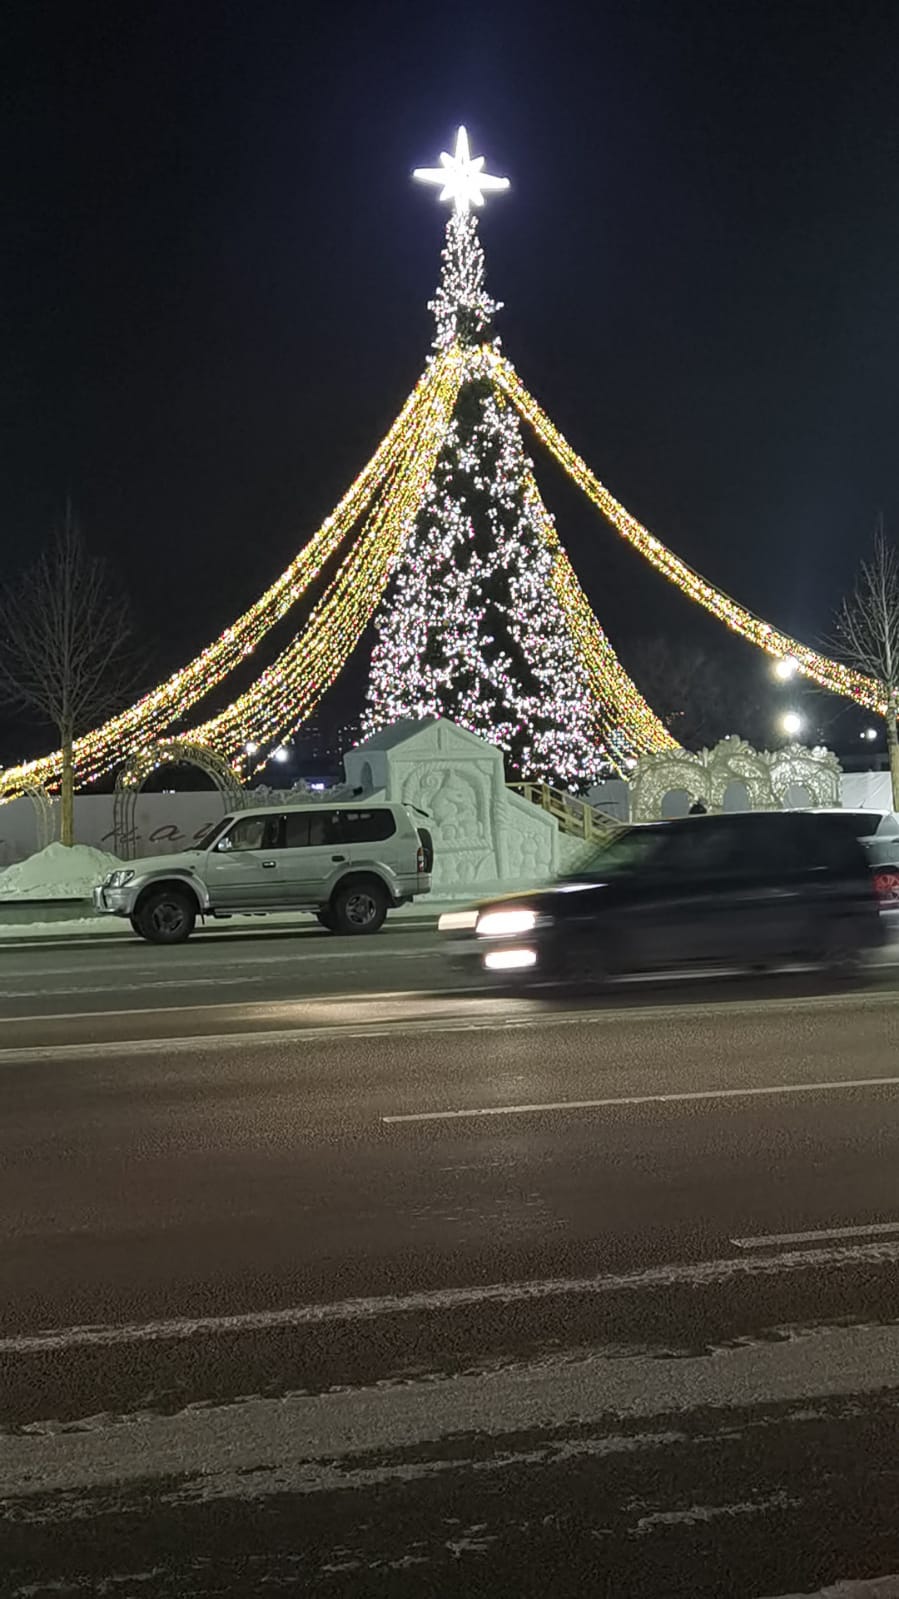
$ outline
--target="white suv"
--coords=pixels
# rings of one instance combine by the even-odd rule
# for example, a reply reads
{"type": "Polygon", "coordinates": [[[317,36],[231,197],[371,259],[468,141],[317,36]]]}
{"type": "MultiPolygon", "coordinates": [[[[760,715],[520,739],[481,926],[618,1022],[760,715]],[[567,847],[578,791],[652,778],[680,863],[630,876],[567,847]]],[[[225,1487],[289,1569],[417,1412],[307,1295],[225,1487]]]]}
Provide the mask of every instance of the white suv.
{"type": "Polygon", "coordinates": [[[190,936],[198,916],[226,917],[243,912],[254,914],[301,910],[315,911],[321,924],[331,931],[349,934],[373,933],[381,927],[388,910],[429,891],[433,849],[429,831],[417,825],[405,807],[396,803],[344,803],[250,808],[226,817],[209,829],[192,850],[144,859],[109,874],[92,895],[97,911],[129,918],[136,933],[155,943],[180,943],[190,936]]]}

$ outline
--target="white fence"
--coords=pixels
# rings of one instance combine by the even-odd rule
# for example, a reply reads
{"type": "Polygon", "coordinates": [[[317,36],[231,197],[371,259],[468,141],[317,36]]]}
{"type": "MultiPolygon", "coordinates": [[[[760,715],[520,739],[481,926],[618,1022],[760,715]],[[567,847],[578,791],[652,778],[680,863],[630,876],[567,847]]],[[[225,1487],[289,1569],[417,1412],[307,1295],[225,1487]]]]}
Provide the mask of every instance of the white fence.
{"type": "MultiPolygon", "coordinates": [[[[142,856],[168,853],[186,848],[211,823],[225,813],[222,797],[216,791],[142,794],[138,797],[135,810],[137,853],[142,856]]],[[[32,802],[24,798],[0,806],[0,870],[34,853],[37,840],[36,815],[32,802]]],[[[113,794],[76,796],[74,817],[76,842],[114,853],[113,794]]]]}

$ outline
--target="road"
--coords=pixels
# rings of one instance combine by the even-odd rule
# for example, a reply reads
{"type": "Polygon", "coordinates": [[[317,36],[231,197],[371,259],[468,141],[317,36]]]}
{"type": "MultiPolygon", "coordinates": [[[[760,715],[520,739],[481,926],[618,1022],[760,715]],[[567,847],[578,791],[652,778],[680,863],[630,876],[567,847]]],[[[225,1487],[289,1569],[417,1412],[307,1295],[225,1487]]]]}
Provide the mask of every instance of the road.
{"type": "Polygon", "coordinates": [[[890,956],[864,987],[836,993],[809,977],[633,986],[603,997],[545,992],[529,1002],[447,985],[434,935],[412,926],[357,945],[312,932],[292,937],[214,935],[177,951],[93,944],[0,950],[3,1025],[0,1040],[0,1594],[18,1599],[103,1594],[152,1599],[198,1595],[596,1595],[632,1599],[773,1599],[852,1581],[845,1594],[895,1599],[899,1569],[899,1292],[899,986],[890,956]]]}

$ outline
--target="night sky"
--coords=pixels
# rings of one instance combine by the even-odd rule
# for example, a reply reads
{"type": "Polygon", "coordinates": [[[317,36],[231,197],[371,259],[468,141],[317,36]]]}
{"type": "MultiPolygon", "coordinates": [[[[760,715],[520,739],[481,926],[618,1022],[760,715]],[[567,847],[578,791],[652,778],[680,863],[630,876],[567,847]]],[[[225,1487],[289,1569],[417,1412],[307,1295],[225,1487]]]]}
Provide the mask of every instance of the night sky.
{"type": "MultiPolygon", "coordinates": [[[[89,545],[108,557],[130,592],[155,680],[208,642],[277,575],[362,467],[422,369],[432,331],[426,305],[437,280],[445,210],[408,173],[435,160],[463,120],[490,171],[510,176],[512,192],[489,201],[481,228],[505,351],[559,426],[623,503],[684,558],[763,616],[812,642],[819,640],[883,509],[889,532],[899,525],[899,9],[894,0],[591,4],[199,3],[32,3],[6,7],[2,43],[2,204],[0,542],[4,578],[33,556],[71,492],[89,545]]],[[[709,642],[711,625],[640,562],[539,456],[542,489],[598,615],[625,659],[636,638],[661,631],[709,642]]],[[[342,692],[358,700],[364,667],[355,662],[342,692]]]]}

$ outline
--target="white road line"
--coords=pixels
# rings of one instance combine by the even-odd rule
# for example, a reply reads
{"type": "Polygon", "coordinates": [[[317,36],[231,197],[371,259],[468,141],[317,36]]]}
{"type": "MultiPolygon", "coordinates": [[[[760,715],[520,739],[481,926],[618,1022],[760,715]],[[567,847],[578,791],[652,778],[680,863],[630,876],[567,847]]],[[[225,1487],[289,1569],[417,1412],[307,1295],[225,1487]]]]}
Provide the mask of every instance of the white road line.
{"type": "Polygon", "coordinates": [[[807,1231],[735,1238],[730,1243],[744,1250],[761,1249],[778,1245],[813,1244],[819,1241],[894,1235],[899,1234],[899,1222],[886,1222],[811,1230],[807,1231]]]}
{"type": "Polygon", "coordinates": [[[438,1313],[495,1304],[506,1306],[541,1302],[558,1297],[598,1295],[679,1287],[713,1287],[737,1278],[761,1278],[819,1269],[823,1263],[845,1268],[899,1263],[899,1243],[883,1242],[808,1251],[787,1251],[774,1255],[745,1255],[695,1262],[672,1263],[613,1274],[600,1274],[585,1278],[552,1278],[416,1291],[401,1295],[370,1296],[231,1315],[159,1320],[142,1323],[80,1325],[0,1338],[0,1356],[24,1355],[86,1347],[177,1341],[205,1335],[263,1332],[280,1328],[300,1328],[344,1321],[369,1321],[383,1316],[438,1313]]]}
{"type": "Polygon", "coordinates": [[[411,1123],[476,1118],[526,1115],[624,1107],[816,1093],[870,1088],[899,1086],[899,1076],[879,1077],[740,1087],[599,1098],[592,1099],[466,1108],[386,1115],[381,1118],[383,1123],[411,1123]]]}

